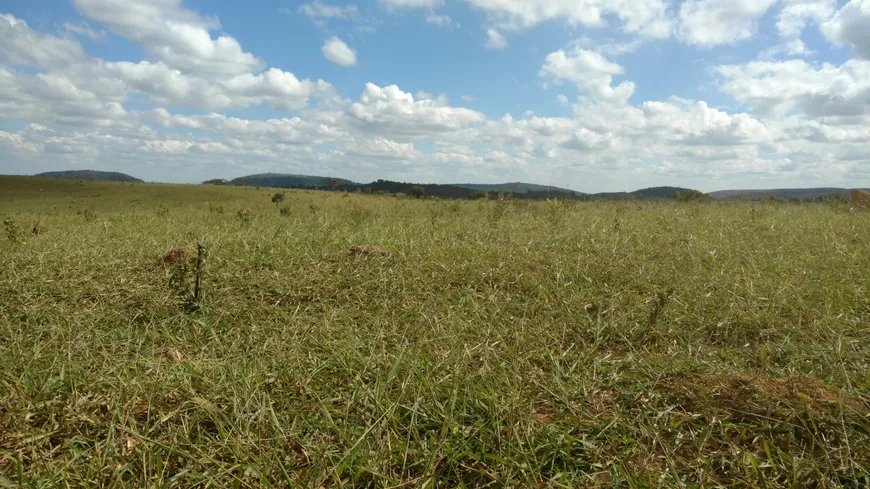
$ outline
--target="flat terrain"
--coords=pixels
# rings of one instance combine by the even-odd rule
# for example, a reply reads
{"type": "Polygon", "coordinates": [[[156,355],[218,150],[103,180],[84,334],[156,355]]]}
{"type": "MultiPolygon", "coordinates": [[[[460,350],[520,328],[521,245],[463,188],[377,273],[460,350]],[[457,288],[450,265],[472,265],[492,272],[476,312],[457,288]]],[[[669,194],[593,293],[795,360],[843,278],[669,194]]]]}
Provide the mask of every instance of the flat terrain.
{"type": "Polygon", "coordinates": [[[868,487],[870,472],[870,215],[838,204],[715,204],[416,200],[333,192],[285,191],[286,201],[272,204],[273,189],[68,181],[0,176],[0,428],[0,487],[837,487],[868,487]],[[191,299],[194,266],[188,259],[198,237],[204,237],[207,251],[200,308],[191,299]]]}

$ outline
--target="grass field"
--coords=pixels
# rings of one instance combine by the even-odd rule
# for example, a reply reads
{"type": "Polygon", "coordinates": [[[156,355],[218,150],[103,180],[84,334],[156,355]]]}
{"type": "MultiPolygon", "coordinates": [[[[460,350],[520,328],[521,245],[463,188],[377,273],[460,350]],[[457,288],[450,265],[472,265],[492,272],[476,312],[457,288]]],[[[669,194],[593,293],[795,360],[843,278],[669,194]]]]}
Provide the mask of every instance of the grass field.
{"type": "Polygon", "coordinates": [[[332,192],[289,191],[280,206],[270,202],[274,189],[64,181],[0,176],[0,378],[0,487],[869,487],[870,476],[870,214],[832,205],[643,203],[413,200],[332,192]],[[173,249],[192,245],[204,236],[207,252],[200,309],[190,308],[192,269],[185,262],[165,266],[160,259],[173,249]],[[348,252],[355,245],[377,246],[390,256],[348,252]]]}

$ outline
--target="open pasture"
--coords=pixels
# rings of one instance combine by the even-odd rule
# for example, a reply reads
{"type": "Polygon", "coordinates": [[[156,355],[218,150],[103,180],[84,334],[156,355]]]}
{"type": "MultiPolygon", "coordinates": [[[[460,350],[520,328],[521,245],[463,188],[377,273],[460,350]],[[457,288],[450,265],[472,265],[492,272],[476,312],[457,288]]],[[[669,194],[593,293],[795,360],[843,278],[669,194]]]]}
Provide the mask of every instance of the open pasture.
{"type": "Polygon", "coordinates": [[[851,211],[843,204],[449,201],[286,189],[283,202],[271,202],[276,189],[234,187],[84,182],[0,176],[0,468],[0,487],[843,487],[868,487],[870,472],[870,213],[851,211]],[[195,245],[198,237],[206,238],[200,307],[191,307],[194,250],[165,261],[172,250],[195,245]]]}

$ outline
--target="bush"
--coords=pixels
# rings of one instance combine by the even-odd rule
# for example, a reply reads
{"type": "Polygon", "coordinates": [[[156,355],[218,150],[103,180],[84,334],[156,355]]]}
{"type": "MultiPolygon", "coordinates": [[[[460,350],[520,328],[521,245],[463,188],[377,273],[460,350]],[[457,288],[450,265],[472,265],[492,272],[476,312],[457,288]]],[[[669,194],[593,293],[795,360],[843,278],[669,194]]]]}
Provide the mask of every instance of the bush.
{"type": "Polygon", "coordinates": [[[410,187],[409,192],[408,190],[408,195],[414,198],[424,198],[426,193],[424,187],[417,185],[410,187]]]}
{"type": "Polygon", "coordinates": [[[468,196],[468,200],[474,200],[487,199],[489,196],[488,192],[484,190],[478,190],[473,192],[468,196]]]}
{"type": "Polygon", "coordinates": [[[285,195],[282,193],[275,193],[272,197],[271,199],[272,203],[276,203],[276,207],[282,202],[285,200],[285,195]]]}
{"type": "Polygon", "coordinates": [[[223,214],[225,209],[223,205],[217,205],[210,203],[209,204],[209,213],[212,213],[223,214]]]}
{"type": "Polygon", "coordinates": [[[286,206],[280,209],[280,215],[283,216],[289,216],[291,215],[291,211],[290,207],[286,206]]]}
{"type": "Polygon", "coordinates": [[[696,190],[687,190],[675,193],[674,200],[680,202],[706,202],[712,199],[708,195],[696,190]]]}

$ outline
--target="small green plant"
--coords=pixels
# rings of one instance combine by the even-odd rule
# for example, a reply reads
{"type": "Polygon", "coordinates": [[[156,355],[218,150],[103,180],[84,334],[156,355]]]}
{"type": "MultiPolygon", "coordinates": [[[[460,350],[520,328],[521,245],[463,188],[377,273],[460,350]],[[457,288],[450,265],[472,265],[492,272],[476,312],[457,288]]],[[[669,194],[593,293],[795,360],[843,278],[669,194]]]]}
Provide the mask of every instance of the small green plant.
{"type": "Polygon", "coordinates": [[[7,236],[8,240],[14,244],[20,244],[24,242],[24,233],[22,229],[15,221],[8,217],[4,219],[3,223],[7,236]]]}
{"type": "Polygon", "coordinates": [[[162,218],[168,216],[169,212],[168,208],[162,205],[159,205],[156,211],[157,216],[162,218]]]}
{"type": "Polygon", "coordinates": [[[223,205],[218,205],[211,203],[209,203],[209,213],[212,214],[223,214],[225,210],[223,205]]]}
{"type": "Polygon", "coordinates": [[[551,225],[555,226],[561,223],[564,213],[565,207],[566,209],[565,203],[557,198],[556,198],[546,200],[546,208],[547,218],[551,225]]]}
{"type": "Polygon", "coordinates": [[[283,216],[288,217],[286,216],[291,216],[292,214],[291,208],[289,206],[285,206],[280,208],[280,215],[283,216]]]}
{"type": "Polygon", "coordinates": [[[97,217],[97,215],[93,210],[89,209],[85,209],[82,214],[86,222],[92,222],[96,221],[97,217]]]}

